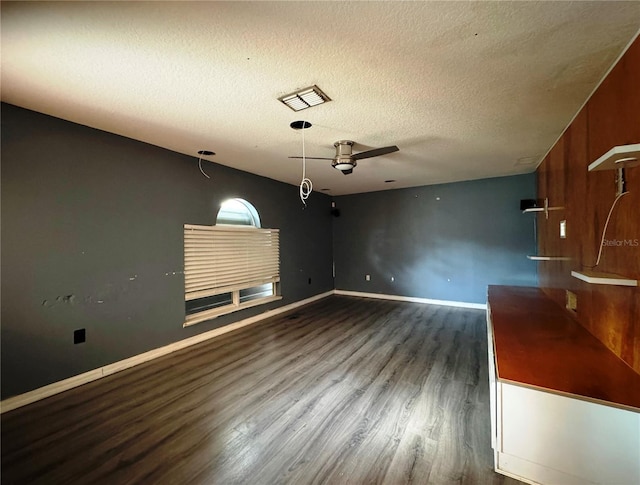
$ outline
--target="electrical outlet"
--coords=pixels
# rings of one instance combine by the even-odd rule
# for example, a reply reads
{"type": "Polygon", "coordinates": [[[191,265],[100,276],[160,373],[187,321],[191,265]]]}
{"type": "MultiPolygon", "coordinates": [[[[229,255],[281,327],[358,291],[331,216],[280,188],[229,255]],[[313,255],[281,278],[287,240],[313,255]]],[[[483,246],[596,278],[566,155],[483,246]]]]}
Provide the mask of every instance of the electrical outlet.
{"type": "Polygon", "coordinates": [[[365,275],[365,280],[368,281],[370,281],[370,275],[368,274],[365,275]]]}
{"type": "Polygon", "coordinates": [[[83,327],[83,329],[79,329],[74,331],[73,335],[74,339],[74,344],[78,344],[83,343],[86,341],[86,331],[83,327]]]}

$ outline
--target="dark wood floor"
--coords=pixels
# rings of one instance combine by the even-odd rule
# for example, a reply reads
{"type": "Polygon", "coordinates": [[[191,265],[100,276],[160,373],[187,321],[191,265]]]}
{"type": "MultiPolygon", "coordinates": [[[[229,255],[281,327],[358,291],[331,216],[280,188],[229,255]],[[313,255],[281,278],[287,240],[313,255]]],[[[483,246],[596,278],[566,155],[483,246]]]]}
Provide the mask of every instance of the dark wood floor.
{"type": "Polygon", "coordinates": [[[519,482],[498,475],[492,469],[486,347],[485,317],[482,311],[334,296],[297,310],[229,334],[11,412],[2,415],[2,485],[82,483],[205,484],[406,484],[515,484],[519,482]]]}

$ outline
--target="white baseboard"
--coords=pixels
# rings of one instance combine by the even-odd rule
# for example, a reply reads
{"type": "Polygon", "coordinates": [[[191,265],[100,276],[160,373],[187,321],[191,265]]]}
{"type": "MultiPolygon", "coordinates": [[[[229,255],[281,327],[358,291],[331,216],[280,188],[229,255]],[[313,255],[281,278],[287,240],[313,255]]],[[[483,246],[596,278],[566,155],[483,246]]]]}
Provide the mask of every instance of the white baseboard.
{"type": "Polygon", "coordinates": [[[334,294],[334,289],[260,314],[255,316],[244,319],[222,327],[187,338],[153,350],[68,378],[16,396],[11,397],[0,402],[0,414],[46,398],[118,372],[196,344],[221,335],[275,316],[334,294]]]}
{"type": "Polygon", "coordinates": [[[335,294],[340,295],[361,297],[459,307],[463,308],[486,309],[486,304],[481,304],[400,296],[342,290],[333,290],[268,311],[201,334],[196,335],[144,353],[65,379],[19,395],[8,398],[0,402],[0,414],[4,413],[110,375],[185,348],[277,315],[335,294]]]}
{"type": "Polygon", "coordinates": [[[409,302],[430,304],[463,308],[478,309],[486,310],[487,307],[486,303],[474,303],[454,301],[429,299],[426,298],[410,297],[398,295],[391,295],[342,290],[334,289],[334,294],[339,295],[352,296],[370,298],[389,300],[409,302]]]}

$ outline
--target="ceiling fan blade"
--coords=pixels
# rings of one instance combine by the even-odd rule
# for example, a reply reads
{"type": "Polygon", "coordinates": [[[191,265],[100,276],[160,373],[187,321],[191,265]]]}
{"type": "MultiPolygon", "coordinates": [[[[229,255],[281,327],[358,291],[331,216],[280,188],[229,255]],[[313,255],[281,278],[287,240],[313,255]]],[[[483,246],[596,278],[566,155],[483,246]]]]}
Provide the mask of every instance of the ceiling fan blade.
{"type": "Polygon", "coordinates": [[[346,170],[342,170],[342,173],[345,175],[351,174],[353,171],[353,169],[348,169],[346,170]]]}
{"type": "MultiPolygon", "coordinates": [[[[325,160],[333,160],[333,158],[315,157],[304,157],[305,159],[325,160]]],[[[299,156],[290,156],[287,158],[294,159],[302,159],[303,157],[299,156]]]]}
{"type": "Polygon", "coordinates": [[[374,149],[352,155],[352,159],[357,160],[374,157],[380,156],[399,151],[399,148],[396,146],[389,146],[385,147],[374,149]]]}

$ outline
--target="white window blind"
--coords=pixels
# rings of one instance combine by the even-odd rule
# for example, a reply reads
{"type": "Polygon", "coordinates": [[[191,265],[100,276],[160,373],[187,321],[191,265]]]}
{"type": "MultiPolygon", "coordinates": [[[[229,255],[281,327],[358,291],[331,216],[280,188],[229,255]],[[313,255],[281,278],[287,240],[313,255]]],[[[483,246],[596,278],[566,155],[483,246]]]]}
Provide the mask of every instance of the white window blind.
{"type": "Polygon", "coordinates": [[[218,309],[214,312],[203,312],[205,315],[192,315],[187,318],[187,324],[194,319],[203,320],[222,313],[261,303],[261,301],[253,301],[243,306],[240,301],[240,291],[270,283],[275,285],[280,280],[279,267],[279,229],[261,229],[239,226],[205,226],[184,224],[184,253],[185,301],[228,293],[233,295],[232,309],[226,311],[218,309]]]}

